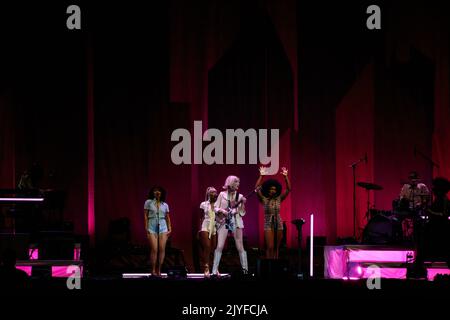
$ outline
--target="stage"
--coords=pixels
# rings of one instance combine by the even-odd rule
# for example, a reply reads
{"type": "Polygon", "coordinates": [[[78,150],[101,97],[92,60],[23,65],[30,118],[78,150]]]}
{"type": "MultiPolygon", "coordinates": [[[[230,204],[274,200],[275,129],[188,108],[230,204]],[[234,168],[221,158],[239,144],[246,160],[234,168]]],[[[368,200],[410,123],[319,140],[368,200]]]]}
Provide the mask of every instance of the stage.
{"type": "MultiPolygon", "coordinates": [[[[228,1],[210,0],[193,5],[185,0],[153,1],[149,6],[129,2],[104,5],[84,1],[77,4],[5,3],[0,12],[1,36],[0,71],[0,294],[46,299],[46,306],[54,301],[47,296],[66,298],[117,296],[118,307],[127,295],[150,316],[166,301],[175,305],[167,310],[168,320],[183,315],[180,308],[192,303],[269,305],[272,319],[286,311],[303,316],[304,300],[345,300],[338,309],[344,316],[355,315],[353,300],[367,307],[377,298],[412,298],[406,309],[422,299],[450,297],[450,180],[450,68],[448,12],[443,5],[427,5],[423,1],[367,3],[281,0],[228,1]],[[204,278],[203,270],[218,270],[223,277],[204,278]],[[151,277],[149,272],[162,273],[161,277],[151,277]]],[[[312,315],[319,316],[326,303],[312,315]]]]}

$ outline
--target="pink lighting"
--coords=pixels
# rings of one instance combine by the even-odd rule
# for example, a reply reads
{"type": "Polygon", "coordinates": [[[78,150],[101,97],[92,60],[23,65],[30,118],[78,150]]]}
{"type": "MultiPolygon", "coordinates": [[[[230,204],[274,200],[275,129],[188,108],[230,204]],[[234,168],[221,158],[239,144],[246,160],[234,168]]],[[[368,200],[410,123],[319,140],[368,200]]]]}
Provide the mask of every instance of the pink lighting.
{"type": "MultiPolygon", "coordinates": [[[[71,270],[69,268],[72,266],[52,266],[52,277],[59,278],[66,278],[73,275],[74,273],[69,271],[71,270]]],[[[84,267],[80,266],[80,276],[82,279],[83,275],[83,268],[84,267]]]]}
{"type": "Polygon", "coordinates": [[[22,270],[22,271],[26,272],[28,276],[31,276],[32,272],[32,266],[16,266],[16,269],[22,270]]]}
{"type": "Polygon", "coordinates": [[[74,255],[73,259],[77,261],[81,260],[80,259],[81,253],[81,248],[79,247],[75,247],[74,250],[74,255]]]}
{"type": "MultiPolygon", "coordinates": [[[[67,278],[74,274],[74,272],[70,270],[75,267],[79,267],[80,272],[80,276],[82,279],[83,275],[83,266],[59,265],[54,265],[52,266],[51,267],[52,273],[52,277],[57,278],[67,278]]],[[[23,271],[26,272],[28,276],[32,276],[32,271],[33,265],[28,265],[22,264],[18,266],[15,268],[23,271]]]]}
{"type": "MultiPolygon", "coordinates": [[[[352,280],[357,279],[365,279],[373,277],[377,277],[389,279],[407,279],[407,271],[406,266],[409,259],[409,255],[415,256],[415,252],[411,250],[403,249],[384,248],[379,246],[360,246],[354,245],[352,246],[326,246],[324,251],[325,259],[325,268],[324,272],[325,278],[334,279],[352,280]]],[[[431,266],[427,268],[428,276],[428,280],[432,281],[437,274],[450,274],[450,269],[443,267],[433,267],[431,266]]]]}
{"type": "Polygon", "coordinates": [[[364,274],[363,273],[362,267],[360,266],[358,266],[357,269],[357,273],[360,275],[364,274]]]}
{"type": "MultiPolygon", "coordinates": [[[[148,278],[151,274],[149,273],[123,273],[121,277],[125,279],[129,279],[148,278]]],[[[187,276],[188,279],[204,279],[205,277],[203,273],[188,273],[187,276]]],[[[167,273],[161,273],[161,278],[168,278],[167,273]]],[[[223,273],[225,274],[221,274],[221,277],[228,277],[231,275],[227,273],[223,273]]]]}
{"type": "Polygon", "coordinates": [[[450,269],[446,268],[428,268],[427,270],[427,274],[428,280],[433,281],[436,275],[440,274],[443,275],[450,275],[450,269]]]}
{"type": "Polygon", "coordinates": [[[358,261],[371,262],[399,262],[401,263],[406,262],[406,257],[408,253],[413,252],[410,250],[369,250],[348,248],[346,250],[348,253],[348,261],[354,262],[358,261]]]}
{"type": "Polygon", "coordinates": [[[39,250],[36,248],[29,248],[29,259],[32,260],[38,260],[39,258],[39,250]]]}

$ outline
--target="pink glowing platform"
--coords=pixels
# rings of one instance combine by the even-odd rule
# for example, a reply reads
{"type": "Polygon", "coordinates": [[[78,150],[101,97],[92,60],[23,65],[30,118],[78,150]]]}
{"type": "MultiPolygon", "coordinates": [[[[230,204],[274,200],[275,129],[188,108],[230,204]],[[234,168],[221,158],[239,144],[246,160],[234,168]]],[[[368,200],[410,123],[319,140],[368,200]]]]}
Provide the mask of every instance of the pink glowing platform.
{"type": "MultiPolygon", "coordinates": [[[[415,256],[415,252],[413,248],[378,246],[356,245],[347,245],[343,246],[326,246],[324,252],[325,265],[324,266],[324,277],[330,279],[363,279],[376,276],[378,277],[392,279],[406,279],[407,273],[407,264],[412,262],[415,256]]],[[[427,267],[428,275],[428,280],[433,280],[437,274],[450,274],[450,270],[446,264],[431,264],[427,267]]]]}
{"type": "MultiPolygon", "coordinates": [[[[147,278],[151,276],[151,274],[149,273],[123,273],[121,278],[128,279],[132,279],[147,278]]],[[[187,273],[186,279],[204,279],[205,277],[203,273],[187,273]]],[[[222,276],[220,277],[225,278],[230,277],[230,274],[226,273],[220,275],[222,276]]],[[[167,273],[161,273],[161,278],[168,278],[168,277],[167,273]]]]}
{"type": "Polygon", "coordinates": [[[51,276],[55,278],[66,278],[72,276],[74,273],[79,272],[79,276],[83,278],[83,262],[80,260],[26,260],[22,261],[17,261],[16,268],[25,271],[31,277],[33,273],[33,268],[46,268],[51,272],[51,276]]]}

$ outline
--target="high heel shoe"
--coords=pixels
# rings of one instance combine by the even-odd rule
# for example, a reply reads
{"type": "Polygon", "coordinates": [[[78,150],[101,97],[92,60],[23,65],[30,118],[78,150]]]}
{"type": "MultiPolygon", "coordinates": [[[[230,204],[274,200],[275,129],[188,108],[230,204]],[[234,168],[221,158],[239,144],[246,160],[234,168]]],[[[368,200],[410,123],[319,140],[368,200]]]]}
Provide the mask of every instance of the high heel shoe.
{"type": "Polygon", "coordinates": [[[205,277],[208,278],[210,277],[210,273],[209,266],[207,265],[205,265],[204,274],[205,277]]]}

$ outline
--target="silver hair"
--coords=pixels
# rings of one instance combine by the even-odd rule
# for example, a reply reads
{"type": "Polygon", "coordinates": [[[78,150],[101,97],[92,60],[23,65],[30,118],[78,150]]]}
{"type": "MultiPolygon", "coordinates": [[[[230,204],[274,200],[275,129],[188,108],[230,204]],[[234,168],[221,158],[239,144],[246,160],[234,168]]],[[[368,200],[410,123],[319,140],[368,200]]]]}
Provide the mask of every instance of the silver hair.
{"type": "Polygon", "coordinates": [[[231,175],[226,178],[225,183],[223,187],[223,189],[228,189],[229,185],[230,187],[232,183],[236,180],[240,181],[240,180],[237,176],[231,175]]]}

